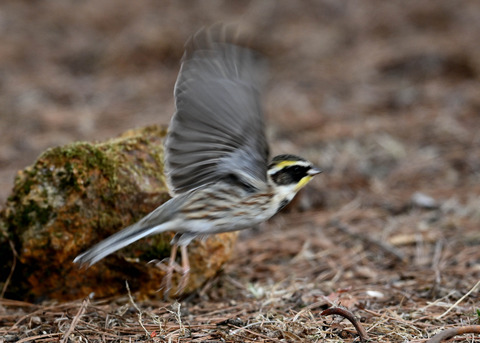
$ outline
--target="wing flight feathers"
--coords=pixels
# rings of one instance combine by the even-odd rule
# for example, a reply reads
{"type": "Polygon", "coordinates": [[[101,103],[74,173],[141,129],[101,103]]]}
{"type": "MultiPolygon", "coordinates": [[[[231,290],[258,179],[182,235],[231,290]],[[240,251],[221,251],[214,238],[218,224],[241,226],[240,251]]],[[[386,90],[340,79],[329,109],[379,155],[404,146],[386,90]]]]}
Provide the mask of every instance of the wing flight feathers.
{"type": "Polygon", "coordinates": [[[207,183],[216,181],[227,174],[234,174],[248,182],[252,180],[266,181],[266,171],[268,160],[268,145],[265,138],[264,121],[260,100],[260,96],[265,70],[265,62],[252,50],[234,44],[230,33],[223,28],[213,28],[200,31],[187,42],[182,64],[175,88],[176,111],[171,122],[166,142],[166,156],[165,163],[170,189],[173,194],[183,193],[207,183]]]}

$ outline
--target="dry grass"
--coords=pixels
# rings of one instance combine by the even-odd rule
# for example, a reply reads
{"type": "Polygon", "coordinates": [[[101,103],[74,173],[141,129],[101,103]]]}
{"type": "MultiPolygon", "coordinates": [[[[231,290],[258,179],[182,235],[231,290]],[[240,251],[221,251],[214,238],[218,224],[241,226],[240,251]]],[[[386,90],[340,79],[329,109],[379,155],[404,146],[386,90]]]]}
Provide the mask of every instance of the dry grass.
{"type": "MultiPolygon", "coordinates": [[[[331,224],[331,219],[338,214],[292,213],[279,219],[239,243],[236,258],[223,273],[196,294],[182,301],[136,300],[126,290],[124,296],[100,301],[86,300],[69,303],[36,305],[18,301],[2,300],[0,317],[6,341],[30,341],[43,342],[63,340],[82,341],[126,342],[130,341],[185,342],[283,342],[287,341],[324,342],[354,341],[357,334],[352,324],[339,316],[322,316],[321,312],[333,306],[339,306],[354,313],[373,342],[427,342],[428,338],[445,329],[478,324],[478,269],[471,266],[472,261],[480,261],[480,252],[476,246],[465,247],[465,242],[473,232],[446,233],[440,228],[452,218],[446,215],[427,235],[403,228],[401,236],[392,233],[385,237],[381,244],[372,243],[371,238],[366,239],[372,232],[353,232],[354,228],[339,229],[337,223],[331,224]],[[399,249],[403,255],[402,261],[391,250],[399,249]],[[460,252],[456,247],[460,244],[464,247],[460,252]]],[[[403,218],[395,225],[410,221],[421,222],[432,215],[432,211],[416,209],[413,218],[403,218]]],[[[345,223],[352,219],[359,220],[355,208],[343,212],[340,222],[345,223]]],[[[476,341],[471,334],[457,337],[456,341],[476,341]]],[[[367,221],[372,222],[374,214],[367,221]]]]}
{"type": "Polygon", "coordinates": [[[0,342],[136,342],[359,342],[355,327],[341,316],[321,316],[324,310],[338,305],[354,314],[373,342],[439,342],[431,337],[440,331],[454,328],[452,342],[479,342],[480,336],[457,329],[479,324],[480,236],[480,124],[479,61],[480,5],[475,0],[423,2],[373,1],[340,3],[329,1],[228,3],[212,1],[187,6],[181,1],[162,4],[104,0],[97,5],[86,0],[76,7],[66,0],[60,7],[47,3],[4,2],[0,6],[10,14],[0,50],[0,61],[9,82],[0,83],[1,118],[0,135],[0,198],[5,200],[15,171],[30,163],[46,147],[82,139],[105,139],[134,126],[167,122],[172,110],[172,90],[184,39],[202,25],[220,21],[240,23],[241,30],[254,35],[253,44],[270,57],[272,79],[266,90],[268,132],[274,153],[295,152],[312,160],[325,170],[290,208],[258,230],[244,231],[233,261],[202,289],[179,302],[130,298],[127,289],[113,299],[34,304],[4,299],[0,303],[0,342]]]}

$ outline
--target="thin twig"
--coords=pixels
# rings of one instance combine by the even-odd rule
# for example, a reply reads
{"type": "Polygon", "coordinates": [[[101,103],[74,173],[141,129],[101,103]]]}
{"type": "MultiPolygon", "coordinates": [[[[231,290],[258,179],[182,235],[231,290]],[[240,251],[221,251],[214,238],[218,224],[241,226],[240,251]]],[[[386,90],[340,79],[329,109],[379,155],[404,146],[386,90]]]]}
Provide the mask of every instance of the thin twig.
{"type": "Polygon", "coordinates": [[[238,327],[237,329],[231,331],[231,334],[238,334],[239,331],[242,331],[250,327],[266,324],[278,324],[278,321],[257,321],[259,322],[254,322],[242,327],[238,327]]]}
{"type": "Polygon", "coordinates": [[[445,340],[450,339],[457,335],[461,335],[471,333],[476,334],[480,334],[480,325],[473,325],[469,326],[465,326],[457,328],[451,328],[438,333],[432,337],[427,341],[424,343],[439,343],[443,340],[445,340]]]}
{"type": "Polygon", "coordinates": [[[81,306],[79,310],[71,323],[69,328],[63,337],[61,341],[61,343],[67,343],[70,335],[72,333],[76,326],[80,318],[84,313],[86,309],[90,302],[90,298],[85,298],[83,301],[81,306]]]}
{"type": "MultiPolygon", "coordinates": [[[[382,318],[394,321],[401,323],[405,325],[412,325],[412,322],[405,320],[400,317],[396,317],[384,314],[379,313],[365,308],[362,308],[362,312],[363,311],[372,315],[376,317],[382,318]]],[[[431,325],[424,323],[419,322],[415,322],[416,326],[425,328],[426,327],[430,327],[431,325]]]]}
{"type": "Polygon", "coordinates": [[[181,304],[176,301],[171,305],[171,306],[173,310],[174,311],[167,309],[166,310],[173,315],[177,321],[179,325],[179,330],[181,335],[184,336],[186,335],[186,330],[184,325],[182,321],[181,314],[181,304]]]}
{"type": "Polygon", "coordinates": [[[460,303],[474,291],[475,291],[478,286],[480,285],[480,279],[469,291],[456,302],[452,305],[449,309],[439,316],[436,317],[436,319],[440,319],[450,312],[454,308],[460,303]]]}
{"type": "Polygon", "coordinates": [[[234,326],[232,326],[236,328],[236,330],[232,331],[233,336],[234,335],[237,335],[243,337],[237,332],[240,330],[247,332],[253,335],[267,339],[271,341],[278,342],[283,342],[273,337],[268,336],[261,333],[250,330],[245,328],[234,326]]]}
{"type": "Polygon", "coordinates": [[[53,338],[57,336],[61,335],[61,333],[47,333],[49,334],[44,334],[28,337],[23,338],[15,342],[18,343],[34,342],[37,340],[47,338],[53,338]]]}
{"type": "Polygon", "coordinates": [[[2,233],[6,238],[10,246],[13,255],[13,259],[11,269],[2,289],[2,291],[0,294],[0,299],[3,299],[4,296],[12,277],[16,266],[17,256],[18,256],[13,243],[8,237],[7,234],[2,231],[2,233]]]}
{"type": "Polygon", "coordinates": [[[140,309],[136,304],[133,299],[129,286],[128,281],[125,281],[129,299],[131,303],[138,312],[138,319],[139,323],[144,330],[146,334],[149,338],[150,335],[150,332],[146,329],[143,323],[142,315],[143,313],[140,309]]]}
{"type": "Polygon", "coordinates": [[[363,327],[358,321],[354,315],[349,311],[345,309],[338,307],[332,307],[327,309],[322,312],[321,313],[322,316],[326,316],[334,314],[339,315],[345,318],[351,322],[359,334],[360,340],[362,343],[367,341],[366,340],[368,339],[368,335],[364,328],[363,327]]]}

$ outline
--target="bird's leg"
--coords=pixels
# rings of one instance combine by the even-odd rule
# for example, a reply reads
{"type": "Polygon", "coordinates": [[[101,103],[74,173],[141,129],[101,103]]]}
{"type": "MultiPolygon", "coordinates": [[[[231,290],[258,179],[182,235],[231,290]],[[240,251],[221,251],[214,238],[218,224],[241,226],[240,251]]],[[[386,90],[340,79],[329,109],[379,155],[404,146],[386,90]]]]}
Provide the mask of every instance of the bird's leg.
{"type": "Polygon", "coordinates": [[[174,272],[176,266],[176,262],[175,261],[178,248],[177,244],[173,244],[171,249],[171,253],[166,273],[165,278],[163,284],[165,285],[162,287],[164,290],[164,297],[168,297],[169,294],[172,286],[172,282],[173,270],[174,272]]]}
{"type": "Polygon", "coordinates": [[[181,245],[182,270],[182,276],[178,286],[176,294],[182,294],[187,285],[189,279],[190,273],[190,265],[188,255],[187,246],[185,245],[181,245]]]}

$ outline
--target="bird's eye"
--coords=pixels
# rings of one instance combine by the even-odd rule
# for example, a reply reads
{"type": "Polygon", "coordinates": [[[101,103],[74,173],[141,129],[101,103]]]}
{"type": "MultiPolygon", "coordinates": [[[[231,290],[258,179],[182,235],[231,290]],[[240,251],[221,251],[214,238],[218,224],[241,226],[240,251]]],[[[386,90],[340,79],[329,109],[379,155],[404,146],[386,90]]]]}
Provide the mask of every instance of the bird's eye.
{"type": "Polygon", "coordinates": [[[293,172],[297,173],[300,172],[301,168],[298,166],[294,166],[293,168],[293,172]]]}

